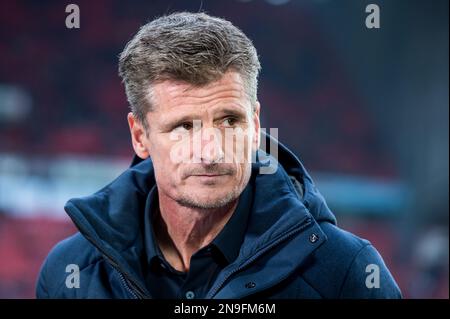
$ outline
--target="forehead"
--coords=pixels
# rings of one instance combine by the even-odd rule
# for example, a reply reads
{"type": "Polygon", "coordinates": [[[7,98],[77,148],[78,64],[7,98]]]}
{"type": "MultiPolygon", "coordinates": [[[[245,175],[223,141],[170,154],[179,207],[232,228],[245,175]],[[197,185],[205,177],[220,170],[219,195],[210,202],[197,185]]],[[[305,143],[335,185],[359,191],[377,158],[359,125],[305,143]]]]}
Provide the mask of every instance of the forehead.
{"type": "Polygon", "coordinates": [[[222,76],[219,80],[210,83],[204,86],[197,87],[187,83],[173,80],[168,80],[152,85],[151,100],[155,112],[169,112],[177,110],[181,108],[185,109],[191,107],[208,107],[223,104],[221,103],[232,104],[236,104],[237,106],[244,107],[249,103],[245,90],[244,83],[239,73],[230,71],[222,76]]]}

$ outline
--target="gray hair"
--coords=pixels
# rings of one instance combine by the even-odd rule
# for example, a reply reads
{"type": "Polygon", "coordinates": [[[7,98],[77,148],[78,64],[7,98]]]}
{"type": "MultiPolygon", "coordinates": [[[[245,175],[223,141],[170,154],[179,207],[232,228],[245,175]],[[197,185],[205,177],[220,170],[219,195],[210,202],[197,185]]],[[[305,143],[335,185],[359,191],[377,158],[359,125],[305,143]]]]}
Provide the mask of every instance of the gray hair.
{"type": "Polygon", "coordinates": [[[257,102],[257,91],[258,75],[261,68],[256,50],[249,38],[229,21],[202,13],[179,12],[160,17],[144,25],[127,45],[120,55],[119,64],[119,73],[125,86],[127,98],[132,111],[140,122],[147,127],[146,114],[154,108],[147,97],[151,91],[151,85],[167,80],[178,80],[200,87],[220,79],[224,73],[231,70],[240,74],[243,80],[246,92],[252,105],[257,102]]]}

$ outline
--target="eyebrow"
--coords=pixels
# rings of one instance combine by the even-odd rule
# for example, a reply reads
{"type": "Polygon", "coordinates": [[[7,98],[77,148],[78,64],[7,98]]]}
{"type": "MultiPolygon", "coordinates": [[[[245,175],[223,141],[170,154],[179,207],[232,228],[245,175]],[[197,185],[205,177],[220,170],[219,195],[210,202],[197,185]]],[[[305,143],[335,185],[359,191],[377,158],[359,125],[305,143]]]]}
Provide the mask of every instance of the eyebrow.
{"type": "MultiPolygon", "coordinates": [[[[184,114],[186,115],[176,116],[173,118],[165,120],[162,121],[162,126],[166,129],[170,129],[179,124],[187,122],[191,123],[195,120],[200,118],[197,114],[191,115],[193,114],[184,114]]],[[[218,117],[223,118],[229,116],[233,116],[239,119],[245,119],[246,117],[246,112],[240,108],[225,108],[217,111],[218,117]]]]}
{"type": "Polygon", "coordinates": [[[170,129],[174,127],[179,124],[187,122],[193,122],[194,119],[196,119],[196,117],[192,115],[182,115],[184,116],[172,118],[167,120],[163,120],[162,123],[163,128],[168,129],[170,129]]]}
{"type": "Polygon", "coordinates": [[[231,108],[225,108],[223,109],[222,109],[217,112],[218,114],[222,114],[222,116],[232,116],[241,117],[245,118],[247,114],[246,113],[242,108],[237,108],[239,109],[234,108],[230,109],[231,108]]]}

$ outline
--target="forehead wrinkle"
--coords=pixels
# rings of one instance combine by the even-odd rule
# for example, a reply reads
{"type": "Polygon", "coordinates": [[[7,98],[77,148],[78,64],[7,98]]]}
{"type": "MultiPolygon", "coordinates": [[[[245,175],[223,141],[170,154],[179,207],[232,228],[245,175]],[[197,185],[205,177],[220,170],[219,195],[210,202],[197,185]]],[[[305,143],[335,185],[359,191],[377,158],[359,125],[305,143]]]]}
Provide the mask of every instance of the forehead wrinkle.
{"type": "Polygon", "coordinates": [[[153,89],[154,97],[159,102],[156,104],[169,105],[176,105],[194,103],[208,104],[215,99],[234,98],[241,100],[243,97],[246,98],[245,90],[239,74],[233,73],[227,73],[220,79],[204,86],[198,87],[184,82],[169,80],[156,84],[153,89]]]}
{"type": "Polygon", "coordinates": [[[174,90],[168,91],[168,95],[175,104],[184,103],[196,103],[207,104],[217,99],[231,98],[240,99],[244,96],[241,88],[227,86],[223,85],[219,85],[211,89],[199,88],[189,88],[188,90],[184,90],[180,92],[180,90],[174,90]]]}

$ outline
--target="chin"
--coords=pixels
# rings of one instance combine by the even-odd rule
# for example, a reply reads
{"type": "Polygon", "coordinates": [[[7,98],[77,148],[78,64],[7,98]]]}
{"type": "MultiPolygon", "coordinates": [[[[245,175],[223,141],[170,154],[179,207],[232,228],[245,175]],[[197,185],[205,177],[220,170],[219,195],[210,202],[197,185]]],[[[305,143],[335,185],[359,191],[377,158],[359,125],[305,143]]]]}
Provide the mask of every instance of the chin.
{"type": "Polygon", "coordinates": [[[206,191],[201,191],[200,194],[192,193],[186,194],[186,196],[182,196],[178,201],[181,205],[195,208],[210,209],[223,207],[231,202],[236,199],[239,195],[232,191],[224,191],[223,188],[217,191],[214,186],[213,190],[212,188],[204,190],[206,191]]]}

